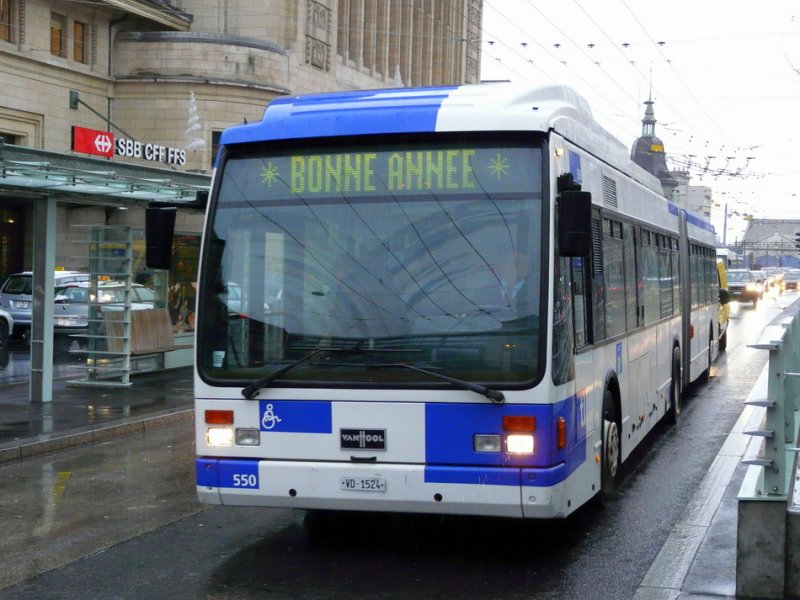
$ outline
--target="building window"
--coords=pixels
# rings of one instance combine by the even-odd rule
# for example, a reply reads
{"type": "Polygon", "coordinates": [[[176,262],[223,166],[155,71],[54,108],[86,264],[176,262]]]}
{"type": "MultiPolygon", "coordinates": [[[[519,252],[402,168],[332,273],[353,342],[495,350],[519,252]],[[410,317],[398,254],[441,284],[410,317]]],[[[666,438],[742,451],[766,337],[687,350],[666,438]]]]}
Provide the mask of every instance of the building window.
{"type": "Polygon", "coordinates": [[[16,145],[23,145],[23,136],[11,133],[7,133],[0,130],[0,140],[2,143],[16,145]]]}
{"type": "Polygon", "coordinates": [[[55,13],[51,13],[50,36],[50,53],[55,56],[66,57],[66,16],[55,13]]]}
{"type": "Polygon", "coordinates": [[[88,28],[86,24],[75,20],[74,25],[73,56],[74,60],[81,63],[88,64],[89,60],[88,28]]]}
{"type": "Polygon", "coordinates": [[[212,142],[211,147],[211,168],[213,169],[215,166],[218,150],[219,152],[219,147],[221,135],[222,131],[212,131],[211,138],[212,142]]]}
{"type": "Polygon", "coordinates": [[[14,42],[14,34],[12,24],[12,19],[15,11],[12,11],[12,3],[16,0],[0,0],[0,40],[8,42],[14,42]]]}

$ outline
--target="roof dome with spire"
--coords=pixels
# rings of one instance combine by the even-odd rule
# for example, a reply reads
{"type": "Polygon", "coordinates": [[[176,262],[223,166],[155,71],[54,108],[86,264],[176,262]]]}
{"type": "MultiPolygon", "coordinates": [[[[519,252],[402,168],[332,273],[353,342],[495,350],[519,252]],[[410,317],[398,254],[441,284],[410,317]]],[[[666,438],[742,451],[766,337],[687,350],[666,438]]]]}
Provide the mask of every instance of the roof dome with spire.
{"type": "Polygon", "coordinates": [[[663,142],[655,134],[655,126],[656,120],[654,115],[652,95],[644,103],[646,107],[644,117],[642,121],[642,135],[634,142],[631,152],[631,159],[637,164],[661,180],[664,196],[671,199],[673,190],[677,187],[678,183],[669,172],[666,162],[663,142]]]}

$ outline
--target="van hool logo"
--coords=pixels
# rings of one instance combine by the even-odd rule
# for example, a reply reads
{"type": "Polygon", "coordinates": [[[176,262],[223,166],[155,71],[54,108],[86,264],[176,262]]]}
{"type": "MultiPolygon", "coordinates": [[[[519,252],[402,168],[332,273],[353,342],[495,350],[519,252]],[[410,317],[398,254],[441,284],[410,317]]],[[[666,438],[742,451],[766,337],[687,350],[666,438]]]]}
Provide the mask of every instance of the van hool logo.
{"type": "Polygon", "coordinates": [[[373,449],[386,450],[386,429],[340,429],[341,449],[373,449]]]}

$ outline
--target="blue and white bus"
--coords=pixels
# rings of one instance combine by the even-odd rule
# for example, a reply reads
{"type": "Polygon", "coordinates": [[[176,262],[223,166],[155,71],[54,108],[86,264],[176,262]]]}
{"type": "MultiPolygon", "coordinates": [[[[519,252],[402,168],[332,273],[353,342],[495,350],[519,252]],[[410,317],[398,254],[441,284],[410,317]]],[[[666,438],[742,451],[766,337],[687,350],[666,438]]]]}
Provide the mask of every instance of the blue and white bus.
{"type": "Polygon", "coordinates": [[[718,291],[713,227],[663,198],[659,181],[631,162],[627,149],[596,123],[585,100],[568,88],[489,85],[358,91],[280,98],[268,105],[262,121],[223,132],[204,234],[196,327],[196,402],[197,492],[202,503],[312,509],[464,514],[525,518],[563,518],[594,497],[611,498],[620,466],[659,421],[679,417],[684,386],[708,374],[717,352],[718,291]]]}

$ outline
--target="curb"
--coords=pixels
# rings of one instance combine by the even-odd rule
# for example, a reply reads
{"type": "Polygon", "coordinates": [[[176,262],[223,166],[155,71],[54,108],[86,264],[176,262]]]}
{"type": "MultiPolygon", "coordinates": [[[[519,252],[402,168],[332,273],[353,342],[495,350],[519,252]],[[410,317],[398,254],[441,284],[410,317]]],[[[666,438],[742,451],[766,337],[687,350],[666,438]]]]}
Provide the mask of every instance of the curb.
{"type": "Polygon", "coordinates": [[[163,428],[178,423],[194,422],[194,409],[189,407],[184,409],[173,409],[153,414],[147,417],[127,419],[116,423],[89,428],[80,428],[63,432],[43,435],[34,440],[28,439],[15,442],[0,447],[0,464],[6,463],[80,446],[101,443],[133,433],[142,433],[163,428]]]}

